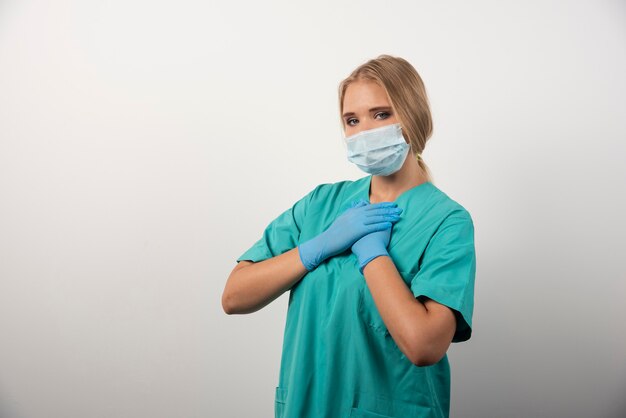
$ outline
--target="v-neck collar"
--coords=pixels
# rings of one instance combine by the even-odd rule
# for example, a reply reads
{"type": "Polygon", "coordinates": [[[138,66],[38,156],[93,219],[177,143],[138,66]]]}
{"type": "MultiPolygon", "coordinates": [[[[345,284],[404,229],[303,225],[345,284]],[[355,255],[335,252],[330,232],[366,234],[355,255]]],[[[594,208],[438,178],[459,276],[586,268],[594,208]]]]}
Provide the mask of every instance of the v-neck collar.
{"type": "MultiPolygon", "coordinates": [[[[393,202],[397,203],[397,202],[402,200],[415,193],[428,190],[435,186],[431,181],[427,181],[418,185],[406,190],[399,195],[393,202]]],[[[367,203],[371,203],[369,195],[370,192],[371,182],[373,175],[369,175],[362,178],[363,184],[361,192],[359,197],[363,198],[367,203]]]]}

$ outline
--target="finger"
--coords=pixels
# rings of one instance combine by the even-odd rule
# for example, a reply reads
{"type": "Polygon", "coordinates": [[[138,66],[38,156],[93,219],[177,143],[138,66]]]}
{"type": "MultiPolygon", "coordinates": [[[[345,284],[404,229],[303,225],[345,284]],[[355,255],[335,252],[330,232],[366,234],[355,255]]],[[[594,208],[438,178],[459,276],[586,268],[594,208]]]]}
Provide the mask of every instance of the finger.
{"type": "Polygon", "coordinates": [[[367,209],[366,214],[366,216],[370,217],[371,216],[385,215],[392,214],[397,215],[402,214],[403,210],[402,208],[392,207],[380,207],[382,208],[367,209]]]}
{"type": "Polygon", "coordinates": [[[397,203],[393,202],[377,202],[379,203],[369,204],[367,210],[373,210],[381,208],[388,208],[397,207],[397,203]]]}
{"type": "Polygon", "coordinates": [[[352,208],[357,207],[359,207],[364,206],[368,204],[364,199],[360,199],[356,201],[353,201],[351,205],[352,208]]]}
{"type": "Polygon", "coordinates": [[[363,222],[364,225],[378,224],[383,223],[396,222],[401,218],[397,215],[389,214],[382,214],[384,215],[369,216],[364,219],[363,222]]]}
{"type": "Polygon", "coordinates": [[[369,225],[368,224],[367,230],[367,234],[374,232],[382,231],[388,229],[392,228],[392,223],[390,222],[382,222],[384,223],[380,223],[369,225]]]}

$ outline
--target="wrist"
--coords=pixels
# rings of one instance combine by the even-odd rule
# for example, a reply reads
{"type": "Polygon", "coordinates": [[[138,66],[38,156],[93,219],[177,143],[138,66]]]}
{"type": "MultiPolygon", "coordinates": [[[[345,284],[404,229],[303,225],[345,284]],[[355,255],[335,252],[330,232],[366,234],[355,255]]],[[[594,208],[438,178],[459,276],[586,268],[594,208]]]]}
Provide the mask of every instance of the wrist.
{"type": "Polygon", "coordinates": [[[381,256],[389,256],[388,251],[387,253],[386,249],[383,249],[378,251],[369,253],[366,258],[362,259],[359,259],[359,271],[362,275],[365,267],[368,264],[375,259],[381,256]]]}
{"type": "Polygon", "coordinates": [[[311,240],[305,242],[298,245],[298,250],[300,259],[305,268],[308,272],[312,271],[316,266],[314,262],[312,245],[311,240]]]}
{"type": "Polygon", "coordinates": [[[326,246],[324,233],[322,233],[298,245],[300,258],[307,271],[312,271],[325,259],[324,252],[326,246]]]}

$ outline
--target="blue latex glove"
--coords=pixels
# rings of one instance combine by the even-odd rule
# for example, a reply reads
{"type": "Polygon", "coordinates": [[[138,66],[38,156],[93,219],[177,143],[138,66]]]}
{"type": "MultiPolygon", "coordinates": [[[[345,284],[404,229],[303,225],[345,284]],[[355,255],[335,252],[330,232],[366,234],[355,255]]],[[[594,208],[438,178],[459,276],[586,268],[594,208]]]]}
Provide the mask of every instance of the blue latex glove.
{"type": "Polygon", "coordinates": [[[359,270],[361,274],[363,274],[363,270],[368,263],[377,257],[382,256],[389,256],[387,249],[390,241],[392,226],[383,230],[371,233],[363,237],[354,243],[351,248],[353,253],[356,255],[359,263],[359,270]]]}
{"type": "Polygon", "coordinates": [[[312,271],[323,261],[348,249],[358,240],[368,234],[390,228],[393,222],[399,221],[399,215],[402,211],[395,202],[380,202],[373,205],[361,200],[352,203],[352,206],[345,211],[322,233],[298,246],[300,257],[303,264],[308,271],[312,271]]]}

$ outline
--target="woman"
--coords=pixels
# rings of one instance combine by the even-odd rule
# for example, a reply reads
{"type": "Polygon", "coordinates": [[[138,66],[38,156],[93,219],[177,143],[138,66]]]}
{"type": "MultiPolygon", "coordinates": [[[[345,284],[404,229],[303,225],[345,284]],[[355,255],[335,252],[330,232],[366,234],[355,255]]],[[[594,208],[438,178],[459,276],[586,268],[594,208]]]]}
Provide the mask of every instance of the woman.
{"type": "Polygon", "coordinates": [[[448,417],[450,404],[450,369],[446,352],[451,342],[463,342],[471,337],[475,268],[474,230],[472,218],[466,209],[435,186],[421,155],[432,130],[432,121],[424,85],[416,70],[402,58],[382,55],[361,65],[339,85],[339,107],[349,159],[369,175],[357,180],[318,185],[270,223],[259,240],[240,257],[226,284],[221,303],[227,313],[250,313],[260,309],[290,289],[279,381],[275,394],[275,416],[294,418],[316,417],[448,417]]]}

